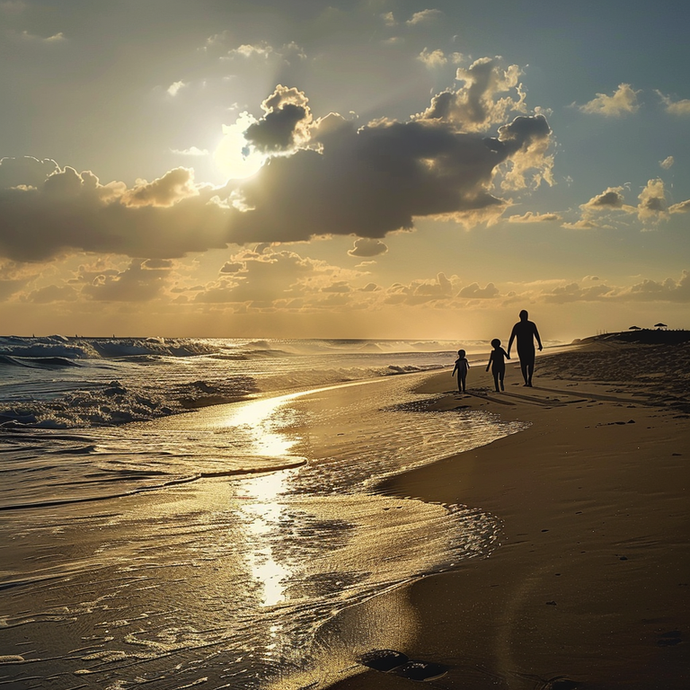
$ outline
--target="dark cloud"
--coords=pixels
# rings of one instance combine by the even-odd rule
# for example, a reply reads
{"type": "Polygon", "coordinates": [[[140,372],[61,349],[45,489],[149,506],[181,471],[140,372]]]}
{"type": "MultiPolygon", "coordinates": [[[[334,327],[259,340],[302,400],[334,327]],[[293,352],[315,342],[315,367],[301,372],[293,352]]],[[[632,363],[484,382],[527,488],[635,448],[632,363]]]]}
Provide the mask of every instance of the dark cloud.
{"type": "Polygon", "coordinates": [[[221,268],[219,272],[225,274],[232,274],[237,273],[244,268],[245,264],[240,262],[226,262],[221,268]]]}
{"type": "Polygon", "coordinates": [[[366,238],[382,238],[390,231],[413,227],[415,217],[444,216],[479,223],[491,214],[497,215],[506,203],[489,192],[496,168],[520,153],[528,153],[534,142],[548,140],[550,129],[542,115],[534,117],[520,117],[499,131],[498,139],[487,139],[477,134],[459,132],[449,123],[423,121],[374,123],[357,129],[353,123],[331,115],[327,128],[317,130],[317,141],[322,147],[320,151],[303,149],[288,157],[277,157],[268,161],[258,175],[242,184],[243,204],[251,210],[237,216],[233,235],[239,242],[308,240],[313,235],[353,234],[366,238]]]}
{"type": "Polygon", "coordinates": [[[262,104],[267,116],[250,127],[248,147],[277,151],[252,178],[232,181],[222,189],[196,183],[192,169],[177,167],[151,182],[140,180],[130,189],[122,182],[101,183],[93,172],[57,167],[53,161],[3,159],[0,171],[0,255],[19,261],[43,261],[64,253],[80,251],[122,254],[135,259],[171,259],[232,244],[294,242],[321,235],[354,235],[362,239],[350,252],[354,256],[373,256],[386,250],[384,243],[374,241],[395,230],[412,228],[417,217],[445,218],[469,225],[496,219],[509,203],[492,192],[497,180],[517,189],[526,171],[533,170],[545,180],[550,163],[545,154],[551,131],[543,115],[519,117],[498,129],[498,137],[488,138],[477,131],[463,131],[455,121],[419,118],[405,122],[380,120],[361,127],[333,113],[313,124],[304,93],[281,85],[262,104]]]}
{"type": "Polygon", "coordinates": [[[59,170],[59,167],[55,161],[51,159],[40,160],[29,156],[17,158],[7,157],[0,159],[0,189],[8,188],[22,185],[37,187],[43,184],[43,183],[49,175],[59,170]]]}
{"type": "MultiPolygon", "coordinates": [[[[137,257],[162,258],[180,257],[190,252],[225,247],[230,240],[228,226],[228,210],[213,202],[213,190],[193,187],[190,171],[182,168],[173,170],[152,183],[141,183],[128,190],[123,183],[113,182],[103,186],[90,171],[78,173],[70,166],[53,173],[41,183],[31,188],[0,188],[0,254],[18,261],[42,261],[71,250],[116,253],[137,257]]],[[[45,163],[34,159],[33,171],[37,176],[43,170],[45,163]]]]}
{"type": "Polygon", "coordinates": [[[614,188],[609,188],[605,191],[589,200],[585,205],[585,207],[593,209],[623,209],[624,206],[623,187],[616,187],[614,188]]]}
{"type": "Polygon", "coordinates": [[[271,153],[289,150],[293,148],[307,137],[307,127],[312,122],[307,97],[296,89],[278,85],[273,94],[262,103],[262,107],[266,114],[262,119],[249,126],[245,133],[246,140],[258,150],[264,153],[271,153]]]}
{"type": "Polygon", "coordinates": [[[362,238],[355,240],[353,249],[349,250],[348,253],[350,256],[361,257],[371,257],[380,255],[386,253],[388,249],[387,245],[380,241],[375,239],[362,238]]]}

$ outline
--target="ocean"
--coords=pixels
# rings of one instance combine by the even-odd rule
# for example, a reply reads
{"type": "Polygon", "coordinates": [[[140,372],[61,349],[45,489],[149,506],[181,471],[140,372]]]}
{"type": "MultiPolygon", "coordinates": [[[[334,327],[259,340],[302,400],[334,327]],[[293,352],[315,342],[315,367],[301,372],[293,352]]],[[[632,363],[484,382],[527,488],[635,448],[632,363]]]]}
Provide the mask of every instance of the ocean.
{"type": "MultiPolygon", "coordinates": [[[[519,431],[524,425],[504,422],[491,413],[429,410],[430,397],[413,392],[426,377],[447,367],[449,392],[456,387],[450,374],[457,343],[419,341],[277,340],[53,337],[2,337],[0,345],[0,684],[16,688],[189,688],[318,688],[357,671],[356,656],[370,650],[366,633],[347,639],[332,632],[340,614],[348,608],[405,584],[489,555],[500,540],[500,520],[475,506],[430,504],[417,498],[386,495],[376,488],[384,479],[519,431]]],[[[387,624],[400,626],[401,639],[412,632],[402,615],[392,615],[387,624]]],[[[462,343],[467,352],[485,352],[485,343],[462,343]]]]}

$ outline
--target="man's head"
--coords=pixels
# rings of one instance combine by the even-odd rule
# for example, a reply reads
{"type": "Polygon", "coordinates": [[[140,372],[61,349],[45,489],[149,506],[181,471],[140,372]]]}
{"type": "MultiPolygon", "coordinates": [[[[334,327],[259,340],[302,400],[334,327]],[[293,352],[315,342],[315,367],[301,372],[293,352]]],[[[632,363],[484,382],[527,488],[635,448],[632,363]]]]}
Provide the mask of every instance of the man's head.
{"type": "Polygon", "coordinates": [[[527,321],[528,319],[528,312],[525,310],[521,310],[519,314],[519,319],[520,317],[521,321],[527,321]]]}

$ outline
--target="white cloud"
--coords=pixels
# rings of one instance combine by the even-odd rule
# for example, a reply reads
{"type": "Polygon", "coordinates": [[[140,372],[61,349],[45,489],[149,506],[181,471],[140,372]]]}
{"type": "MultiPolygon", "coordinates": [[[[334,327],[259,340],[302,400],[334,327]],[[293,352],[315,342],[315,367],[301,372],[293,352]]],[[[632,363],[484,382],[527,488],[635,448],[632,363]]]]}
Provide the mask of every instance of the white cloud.
{"type": "Polygon", "coordinates": [[[690,212],[690,199],[674,204],[669,207],[669,213],[675,214],[676,213],[686,213],[690,212]]]}
{"type": "Polygon", "coordinates": [[[438,49],[429,52],[426,46],[417,57],[417,60],[423,63],[428,69],[433,69],[445,66],[449,62],[442,50],[438,49]]]}
{"type": "Polygon", "coordinates": [[[56,44],[61,43],[67,40],[63,33],[59,32],[46,37],[44,37],[32,34],[24,30],[20,35],[21,40],[29,42],[32,42],[48,44],[56,44]]]}
{"type": "Polygon", "coordinates": [[[189,84],[182,81],[175,81],[168,87],[167,92],[170,96],[175,97],[179,92],[183,88],[189,84]]]}
{"type": "Polygon", "coordinates": [[[580,111],[590,114],[595,114],[602,115],[606,117],[620,117],[629,114],[635,113],[639,108],[637,96],[641,92],[633,89],[630,84],[621,83],[615,92],[610,96],[605,94],[597,93],[596,98],[579,107],[580,111]]]}
{"type": "Polygon", "coordinates": [[[382,20],[383,19],[386,26],[393,27],[397,25],[397,23],[394,17],[393,12],[389,12],[381,15],[382,20]]]}
{"type": "Polygon", "coordinates": [[[414,13],[413,16],[405,23],[409,26],[416,26],[434,23],[439,20],[444,16],[443,12],[437,9],[427,9],[414,13]]]}
{"type": "Polygon", "coordinates": [[[200,149],[195,146],[191,146],[190,148],[186,149],[170,149],[170,152],[176,155],[189,156],[197,157],[208,156],[210,152],[206,149],[200,149]]]}
{"type": "Polygon", "coordinates": [[[456,79],[464,85],[456,90],[447,90],[435,96],[432,100],[431,106],[420,116],[424,119],[448,121],[460,125],[464,131],[480,131],[505,122],[511,112],[525,112],[525,95],[519,82],[521,71],[517,65],[503,66],[501,57],[477,59],[469,68],[457,67],[456,79]]]}
{"type": "Polygon", "coordinates": [[[675,160],[673,156],[669,156],[663,160],[659,162],[660,167],[666,170],[670,169],[674,164],[675,160]]]}
{"type": "Polygon", "coordinates": [[[274,51],[273,47],[265,41],[261,41],[255,45],[249,44],[243,44],[235,48],[228,51],[228,56],[238,56],[246,59],[247,58],[257,57],[265,59],[271,55],[274,51]]]}
{"type": "Polygon", "coordinates": [[[657,95],[659,96],[664,106],[667,113],[677,116],[690,116],[690,99],[685,99],[674,101],[668,96],[657,90],[656,91],[657,95]]]}

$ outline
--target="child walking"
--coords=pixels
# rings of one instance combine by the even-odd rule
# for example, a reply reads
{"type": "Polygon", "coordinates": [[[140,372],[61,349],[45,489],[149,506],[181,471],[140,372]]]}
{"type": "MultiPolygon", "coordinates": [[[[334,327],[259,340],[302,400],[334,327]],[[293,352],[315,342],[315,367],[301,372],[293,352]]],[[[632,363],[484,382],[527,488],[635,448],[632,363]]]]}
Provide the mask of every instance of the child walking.
{"type": "Polygon", "coordinates": [[[466,392],[466,380],[467,372],[470,367],[469,363],[467,359],[465,350],[458,350],[458,358],[455,362],[455,365],[451,375],[453,376],[457,370],[458,374],[458,388],[460,393],[466,392]]]}
{"type": "Polygon", "coordinates": [[[501,346],[501,341],[498,339],[493,339],[491,342],[493,349],[490,355],[486,370],[487,372],[491,366],[495,387],[496,392],[504,391],[505,360],[511,358],[501,346]]]}

